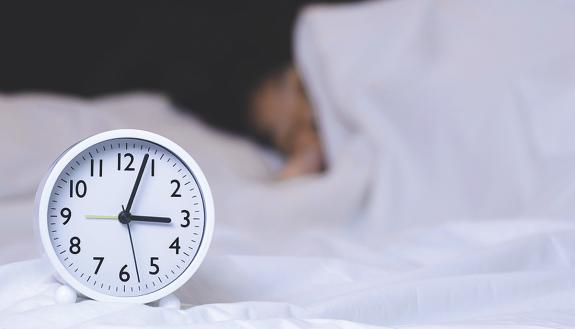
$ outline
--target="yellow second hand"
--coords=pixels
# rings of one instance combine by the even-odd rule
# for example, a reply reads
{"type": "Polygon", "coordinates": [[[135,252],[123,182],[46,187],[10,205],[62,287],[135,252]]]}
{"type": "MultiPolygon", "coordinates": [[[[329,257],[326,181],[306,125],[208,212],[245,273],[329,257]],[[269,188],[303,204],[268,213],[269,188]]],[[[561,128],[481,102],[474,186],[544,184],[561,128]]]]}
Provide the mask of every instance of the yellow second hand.
{"type": "Polygon", "coordinates": [[[112,219],[117,220],[118,218],[118,216],[108,216],[90,215],[85,215],[85,218],[88,219],[112,219]]]}

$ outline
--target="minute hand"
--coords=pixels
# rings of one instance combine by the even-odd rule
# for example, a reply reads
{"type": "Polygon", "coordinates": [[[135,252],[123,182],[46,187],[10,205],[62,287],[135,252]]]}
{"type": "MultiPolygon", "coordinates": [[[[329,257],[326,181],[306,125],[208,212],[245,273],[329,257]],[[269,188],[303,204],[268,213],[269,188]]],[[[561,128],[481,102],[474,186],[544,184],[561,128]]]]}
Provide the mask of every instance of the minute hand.
{"type": "Polygon", "coordinates": [[[140,216],[132,215],[131,218],[132,221],[150,222],[161,223],[170,223],[171,221],[171,219],[167,217],[144,216],[140,216]]]}
{"type": "Polygon", "coordinates": [[[125,209],[125,211],[129,213],[131,210],[132,205],[137,191],[142,177],[142,175],[145,169],[149,156],[148,154],[145,154],[139,171],[134,185],[130,196],[129,200],[125,209]]]}

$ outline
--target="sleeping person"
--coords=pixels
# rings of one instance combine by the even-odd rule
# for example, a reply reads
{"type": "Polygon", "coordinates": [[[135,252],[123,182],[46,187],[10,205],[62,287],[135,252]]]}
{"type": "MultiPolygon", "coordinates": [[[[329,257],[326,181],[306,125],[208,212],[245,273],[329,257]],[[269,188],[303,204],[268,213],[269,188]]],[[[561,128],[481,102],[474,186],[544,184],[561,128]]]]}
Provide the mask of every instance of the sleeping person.
{"type": "Polygon", "coordinates": [[[454,219],[479,219],[499,217],[549,216],[559,218],[573,216],[571,200],[575,199],[575,179],[555,174],[562,167],[575,165],[574,107],[575,101],[575,44],[571,42],[568,31],[575,31],[575,6],[565,1],[512,0],[504,2],[442,1],[403,0],[366,2],[357,4],[311,6],[302,11],[294,30],[295,64],[263,80],[251,95],[250,117],[255,128],[288,157],[281,176],[290,177],[316,172],[326,166],[329,174],[323,179],[333,181],[335,192],[345,189],[347,201],[356,200],[361,219],[372,229],[380,227],[380,232],[419,223],[423,217],[427,224],[454,219]]]}

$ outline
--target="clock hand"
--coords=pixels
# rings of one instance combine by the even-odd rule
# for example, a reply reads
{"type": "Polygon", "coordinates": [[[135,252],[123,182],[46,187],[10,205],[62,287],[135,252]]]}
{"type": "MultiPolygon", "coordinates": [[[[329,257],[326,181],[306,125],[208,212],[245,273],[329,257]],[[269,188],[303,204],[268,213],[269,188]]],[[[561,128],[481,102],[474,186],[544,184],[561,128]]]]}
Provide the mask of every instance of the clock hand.
{"type": "MultiPolygon", "coordinates": [[[[150,222],[161,223],[170,223],[172,218],[166,217],[150,216],[146,216],[130,215],[130,221],[150,222]]],[[[86,220],[87,219],[103,219],[118,220],[118,216],[113,216],[91,215],[85,215],[86,220]]]]}
{"type": "Polygon", "coordinates": [[[150,154],[145,154],[141,165],[134,185],[132,189],[128,203],[125,209],[122,205],[123,210],[118,217],[120,222],[126,225],[128,230],[134,262],[138,280],[138,283],[140,283],[140,279],[139,274],[137,263],[130,226],[129,224],[131,215],[130,216],[130,211],[137,191],[145,168],[150,154]]]}
{"type": "Polygon", "coordinates": [[[110,216],[92,215],[85,215],[85,218],[88,219],[106,219],[117,220],[118,218],[118,216],[110,216]]]}
{"type": "Polygon", "coordinates": [[[132,248],[132,257],[134,257],[134,264],[136,267],[136,274],[138,277],[138,283],[140,283],[140,273],[138,270],[138,262],[136,259],[136,251],[134,251],[134,242],[132,238],[132,231],[130,228],[130,221],[132,220],[132,216],[129,211],[132,209],[132,205],[136,196],[136,192],[138,192],[138,188],[142,179],[142,174],[144,173],[144,169],[146,169],[146,164],[150,155],[146,153],[143,160],[138,172],[138,176],[135,183],[131,193],[126,208],[122,205],[122,212],[118,215],[118,219],[120,223],[125,224],[128,229],[128,234],[130,237],[130,245],[132,248]]]}
{"type": "MultiPolygon", "coordinates": [[[[134,248],[133,244],[133,240],[132,238],[129,220],[126,222],[125,223],[126,225],[128,230],[130,241],[133,258],[137,275],[138,283],[140,283],[140,279],[139,274],[136,257],[134,248]]],[[[123,210],[121,214],[121,215],[126,213],[129,219],[130,215],[129,213],[125,211],[123,204],[122,207],[123,210]]],[[[120,222],[124,223],[122,219],[120,222]]],[[[126,216],[121,216],[124,217],[126,216]]]]}
{"type": "Polygon", "coordinates": [[[142,216],[132,215],[131,218],[132,221],[150,222],[161,223],[170,223],[171,221],[171,219],[167,217],[144,216],[142,216]]]}
{"type": "Polygon", "coordinates": [[[137,275],[138,283],[140,283],[140,280],[138,268],[137,264],[136,257],[134,249],[132,237],[130,227],[130,223],[127,223],[126,226],[127,226],[130,239],[131,247],[136,271],[137,275]]]}
{"type": "Polygon", "coordinates": [[[123,210],[128,213],[129,213],[131,209],[134,199],[140,183],[142,176],[148,160],[150,154],[146,154],[143,159],[142,164],[138,173],[137,178],[132,190],[126,209],[123,210]]]}

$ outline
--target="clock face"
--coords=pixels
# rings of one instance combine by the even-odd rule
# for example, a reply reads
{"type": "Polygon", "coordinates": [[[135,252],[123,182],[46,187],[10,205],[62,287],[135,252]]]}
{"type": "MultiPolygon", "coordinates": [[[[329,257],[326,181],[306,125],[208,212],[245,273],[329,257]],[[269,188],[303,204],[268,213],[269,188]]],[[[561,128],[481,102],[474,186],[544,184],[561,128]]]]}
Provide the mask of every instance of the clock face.
{"type": "MultiPolygon", "coordinates": [[[[179,280],[178,286],[185,282],[181,277],[193,264],[202,260],[195,260],[205,240],[207,220],[206,212],[205,186],[197,179],[198,173],[190,170],[190,166],[171,150],[157,143],[142,138],[110,138],[83,147],[59,166],[55,166],[51,186],[47,186],[45,223],[46,233],[50,243],[52,259],[57,258],[59,271],[65,270],[64,276],[83,292],[97,296],[109,296],[121,298],[154,295],[154,300],[162,296],[157,292],[177,289],[164,289],[179,280]]],[[[195,264],[193,272],[199,264],[195,264]]]]}

